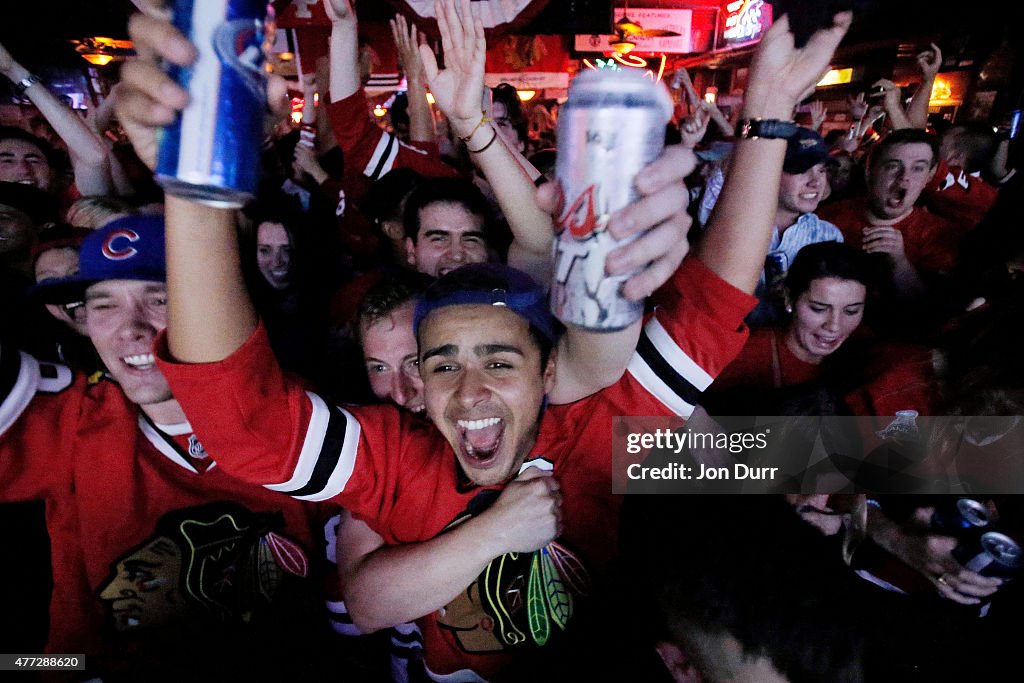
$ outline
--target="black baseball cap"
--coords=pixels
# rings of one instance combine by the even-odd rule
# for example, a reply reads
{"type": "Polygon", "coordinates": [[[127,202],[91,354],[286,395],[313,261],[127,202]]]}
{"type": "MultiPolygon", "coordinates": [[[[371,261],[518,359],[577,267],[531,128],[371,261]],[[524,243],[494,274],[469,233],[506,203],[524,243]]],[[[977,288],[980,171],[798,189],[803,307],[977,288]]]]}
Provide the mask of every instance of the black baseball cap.
{"type": "Polygon", "coordinates": [[[790,174],[801,174],[827,159],[829,155],[829,147],[818,133],[805,127],[798,127],[797,131],[787,142],[787,148],[783,168],[783,172],[790,174]]]}

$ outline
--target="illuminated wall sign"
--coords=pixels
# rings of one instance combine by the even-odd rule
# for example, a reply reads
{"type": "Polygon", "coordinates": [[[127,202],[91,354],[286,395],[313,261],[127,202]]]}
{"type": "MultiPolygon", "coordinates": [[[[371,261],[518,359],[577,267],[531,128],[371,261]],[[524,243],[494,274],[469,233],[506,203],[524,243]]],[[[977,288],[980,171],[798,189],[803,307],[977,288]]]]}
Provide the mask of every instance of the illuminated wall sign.
{"type": "MultiPolygon", "coordinates": [[[[693,51],[691,39],[692,29],[691,25],[692,11],[688,9],[648,9],[629,7],[628,14],[630,19],[647,29],[662,29],[677,32],[680,36],[654,38],[632,37],[636,45],[635,52],[647,53],[686,54],[693,51]]],[[[579,52],[608,52],[612,50],[610,43],[614,35],[575,35],[574,49],[579,52]]],[[[617,22],[627,11],[622,7],[614,9],[614,18],[617,22]]]]}
{"type": "Polygon", "coordinates": [[[763,0],[735,0],[726,4],[726,11],[721,41],[723,48],[759,40],[772,23],[772,7],[763,0]]]}
{"type": "Polygon", "coordinates": [[[664,73],[666,62],[666,56],[653,57],[649,60],[631,54],[623,55],[612,53],[607,59],[597,58],[592,61],[584,58],[582,62],[587,68],[597,70],[603,69],[612,70],[636,69],[644,71],[644,75],[656,82],[661,82],[664,73]]]}
{"type": "Polygon", "coordinates": [[[826,74],[816,85],[819,87],[850,83],[852,80],[853,68],[844,68],[842,69],[831,69],[826,74]]]}

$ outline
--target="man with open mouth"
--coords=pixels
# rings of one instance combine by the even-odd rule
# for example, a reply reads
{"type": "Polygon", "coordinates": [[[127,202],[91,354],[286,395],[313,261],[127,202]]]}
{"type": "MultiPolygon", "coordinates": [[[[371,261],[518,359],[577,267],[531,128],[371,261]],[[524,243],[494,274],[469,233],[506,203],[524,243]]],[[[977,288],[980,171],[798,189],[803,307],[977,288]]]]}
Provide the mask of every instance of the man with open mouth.
{"type": "Polygon", "coordinates": [[[872,150],[867,167],[867,195],[863,198],[846,200],[821,208],[822,217],[838,226],[847,242],[869,253],[884,255],[891,273],[892,283],[898,293],[905,295],[922,294],[936,275],[950,273],[956,264],[957,240],[963,231],[953,224],[916,204],[934,174],[938,163],[938,143],[935,137],[920,129],[902,129],[891,132],[872,150]]]}

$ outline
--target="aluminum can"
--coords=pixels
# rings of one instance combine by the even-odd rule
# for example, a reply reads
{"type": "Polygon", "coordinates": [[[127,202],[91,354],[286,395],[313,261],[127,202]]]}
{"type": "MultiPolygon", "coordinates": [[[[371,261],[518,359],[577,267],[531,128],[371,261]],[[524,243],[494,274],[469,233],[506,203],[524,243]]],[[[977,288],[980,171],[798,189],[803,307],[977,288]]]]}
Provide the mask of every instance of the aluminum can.
{"type": "Polygon", "coordinates": [[[998,532],[990,531],[972,539],[961,542],[953,551],[953,557],[967,569],[981,575],[1010,579],[1017,575],[1024,566],[1024,558],[1020,545],[1007,535],[998,532]]]}
{"type": "Polygon", "coordinates": [[[938,506],[931,519],[932,529],[941,534],[962,538],[973,535],[978,535],[990,530],[991,519],[987,509],[984,504],[976,500],[968,498],[958,498],[953,506],[938,506]]]}
{"type": "Polygon", "coordinates": [[[159,139],[156,179],[168,193],[218,207],[240,207],[252,199],[258,184],[266,98],[263,46],[267,4],[266,0],[177,0],[174,5],[173,24],[195,45],[198,55],[196,62],[188,67],[169,66],[168,74],[189,93],[190,102],[173,123],[163,129],[159,139]]]}
{"type": "Polygon", "coordinates": [[[671,98],[665,88],[636,71],[586,70],[575,78],[570,89],[568,100],[559,112],[556,172],[561,188],[563,200],[556,219],[556,237],[553,247],[554,272],[551,296],[552,311],[561,321],[596,331],[612,331],[625,328],[643,316],[643,302],[631,302],[621,297],[621,287],[631,274],[611,277],[605,273],[605,259],[609,252],[637,237],[616,241],[606,230],[610,215],[640,198],[634,187],[634,176],[662,153],[666,128],[672,112],[671,98]]]}

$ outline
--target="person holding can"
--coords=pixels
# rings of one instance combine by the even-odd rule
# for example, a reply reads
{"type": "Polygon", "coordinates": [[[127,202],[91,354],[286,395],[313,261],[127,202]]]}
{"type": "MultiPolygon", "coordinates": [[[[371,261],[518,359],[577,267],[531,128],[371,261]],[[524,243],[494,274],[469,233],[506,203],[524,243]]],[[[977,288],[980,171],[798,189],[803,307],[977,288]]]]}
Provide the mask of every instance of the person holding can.
{"type": "MultiPolygon", "coordinates": [[[[777,187],[769,181],[750,197],[751,178],[778,177],[795,102],[827,63],[850,23],[849,12],[798,51],[783,19],[768,32],[752,68],[747,133],[737,145],[736,166],[704,243],[668,280],[653,318],[631,327],[641,349],[617,383],[572,405],[544,407],[559,364],[558,339],[544,295],[520,273],[486,263],[466,266],[441,277],[417,308],[416,319],[425,401],[432,428],[412,423],[389,408],[341,409],[305,392],[281,376],[240,280],[232,216],[228,212],[175,197],[167,201],[171,326],[160,364],[224,471],[307,500],[334,499],[377,530],[387,543],[361,562],[363,601],[358,600],[360,576],[347,576],[352,621],[371,630],[416,617],[425,641],[424,665],[433,673],[498,678],[556,646],[590,577],[600,576],[614,553],[619,498],[610,495],[610,416],[630,412],[688,415],[700,393],[743,343],[745,315],[766,253],[777,187]],[[194,335],[195,325],[216,314],[222,324],[194,335]],[[521,597],[533,585],[531,601],[521,597]]],[[[635,179],[642,198],[613,215],[608,224],[623,237],[664,223],[686,225],[684,176],[695,164],[690,151],[671,149],[635,179]]],[[[455,41],[482,41],[482,24],[471,19],[470,2],[447,0],[436,5],[449,19],[455,41]]],[[[129,77],[139,108],[122,110],[121,116],[145,122],[150,99],[164,83],[158,72],[141,68],[129,77]]],[[[145,42],[155,55],[167,37],[166,26],[147,25],[162,38],[145,42]]],[[[605,267],[630,271],[636,264],[613,258],[605,267]]],[[[639,284],[641,293],[660,284],[656,275],[639,284]]],[[[145,39],[136,23],[133,38],[145,39]]],[[[553,207],[554,191],[544,197],[553,207]]]]}

